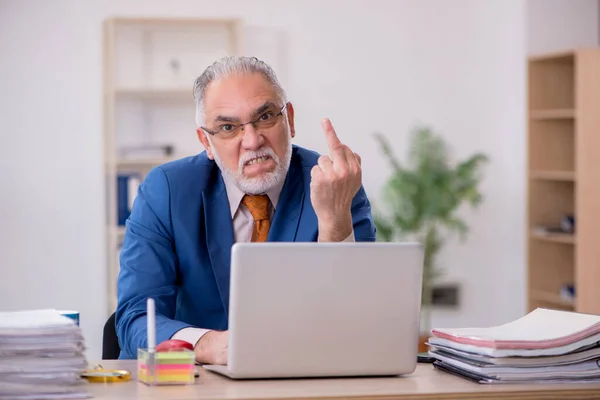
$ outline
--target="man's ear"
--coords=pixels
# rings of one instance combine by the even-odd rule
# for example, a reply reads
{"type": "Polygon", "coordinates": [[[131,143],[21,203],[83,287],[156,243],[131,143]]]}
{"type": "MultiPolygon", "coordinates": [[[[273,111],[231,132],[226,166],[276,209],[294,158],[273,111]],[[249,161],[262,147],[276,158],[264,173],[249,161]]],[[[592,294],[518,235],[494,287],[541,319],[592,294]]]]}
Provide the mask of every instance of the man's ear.
{"type": "Polygon", "coordinates": [[[290,128],[290,133],[292,138],[296,137],[295,136],[294,114],[294,110],[293,106],[291,102],[288,102],[286,108],[287,115],[290,128]]]}
{"type": "Polygon", "coordinates": [[[212,147],[211,149],[210,143],[205,133],[202,128],[198,127],[196,131],[197,131],[197,135],[199,140],[202,144],[206,150],[209,159],[214,160],[214,156],[212,152],[212,147]]]}

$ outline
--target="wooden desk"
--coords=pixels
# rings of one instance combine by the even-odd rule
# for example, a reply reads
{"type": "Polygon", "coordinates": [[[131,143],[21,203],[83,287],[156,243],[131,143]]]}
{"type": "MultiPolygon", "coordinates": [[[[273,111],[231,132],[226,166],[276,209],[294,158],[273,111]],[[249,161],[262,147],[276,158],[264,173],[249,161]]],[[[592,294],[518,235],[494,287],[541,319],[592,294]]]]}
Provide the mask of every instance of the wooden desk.
{"type": "Polygon", "coordinates": [[[429,364],[419,364],[414,374],[405,377],[379,378],[304,379],[235,381],[203,369],[199,368],[200,375],[195,385],[150,387],[136,381],[136,361],[102,361],[101,365],[105,368],[127,369],[132,372],[133,380],[124,383],[89,384],[89,391],[97,400],[117,400],[142,399],[147,400],[162,399],[209,399],[213,400],[228,399],[350,399],[358,400],[367,399],[506,399],[510,398],[529,399],[600,399],[600,384],[508,385],[483,385],[470,382],[436,370],[429,364]]]}

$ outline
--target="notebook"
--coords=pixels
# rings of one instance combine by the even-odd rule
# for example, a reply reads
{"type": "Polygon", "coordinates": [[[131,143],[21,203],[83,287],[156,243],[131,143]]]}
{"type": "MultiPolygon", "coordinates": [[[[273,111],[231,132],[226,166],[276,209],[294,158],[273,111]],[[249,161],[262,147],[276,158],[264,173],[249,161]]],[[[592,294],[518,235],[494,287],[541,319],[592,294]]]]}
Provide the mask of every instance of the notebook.
{"type": "Polygon", "coordinates": [[[547,348],[501,348],[501,349],[476,345],[465,344],[451,340],[435,337],[430,337],[427,344],[451,347],[458,350],[493,357],[529,357],[552,356],[557,356],[572,353],[586,347],[595,345],[600,342],[600,333],[572,343],[562,346],[547,348]]]}
{"type": "Polygon", "coordinates": [[[480,383],[592,382],[600,384],[600,316],[539,308],[519,319],[503,325],[483,328],[433,329],[434,336],[428,339],[429,355],[435,359],[434,366],[438,369],[480,383]]]}
{"type": "Polygon", "coordinates": [[[478,328],[433,329],[432,334],[436,337],[467,345],[497,349],[547,349],[570,345],[595,335],[600,335],[600,316],[541,308],[538,308],[523,317],[509,323],[492,327],[478,328]]]}
{"type": "Polygon", "coordinates": [[[600,359],[600,345],[596,344],[589,346],[585,346],[572,352],[559,355],[539,356],[535,356],[529,357],[521,353],[517,356],[498,357],[483,355],[485,354],[464,351],[445,345],[436,345],[429,343],[430,353],[436,357],[439,355],[456,358],[457,359],[470,362],[475,365],[485,365],[531,367],[553,365],[565,365],[584,361],[600,359]]]}

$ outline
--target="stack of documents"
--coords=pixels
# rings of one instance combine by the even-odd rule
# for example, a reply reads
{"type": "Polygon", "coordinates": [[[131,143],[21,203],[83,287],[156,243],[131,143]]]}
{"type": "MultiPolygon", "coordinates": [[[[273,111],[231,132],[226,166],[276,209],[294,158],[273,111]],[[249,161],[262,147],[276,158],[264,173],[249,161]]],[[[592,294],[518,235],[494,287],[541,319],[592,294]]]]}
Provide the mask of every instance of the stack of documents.
{"type": "Polygon", "coordinates": [[[436,359],[434,366],[439,369],[481,383],[580,382],[600,382],[600,316],[539,308],[525,316],[508,324],[486,328],[432,329],[433,336],[428,340],[429,354],[436,359]]]}
{"type": "Polygon", "coordinates": [[[0,399],[75,398],[89,397],[80,376],[87,364],[84,354],[84,340],[80,329],[73,320],[63,316],[54,310],[34,310],[36,311],[0,312],[0,399]]]}

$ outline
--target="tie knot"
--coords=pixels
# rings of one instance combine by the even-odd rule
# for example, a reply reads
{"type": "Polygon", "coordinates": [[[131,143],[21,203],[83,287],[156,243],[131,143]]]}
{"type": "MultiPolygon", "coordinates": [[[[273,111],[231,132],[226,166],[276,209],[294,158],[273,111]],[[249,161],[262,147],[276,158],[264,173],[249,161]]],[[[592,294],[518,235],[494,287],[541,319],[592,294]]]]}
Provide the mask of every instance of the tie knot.
{"type": "Polygon", "coordinates": [[[264,220],[269,220],[269,210],[268,206],[270,201],[268,195],[245,195],[242,201],[243,204],[247,207],[255,221],[264,220]]]}

